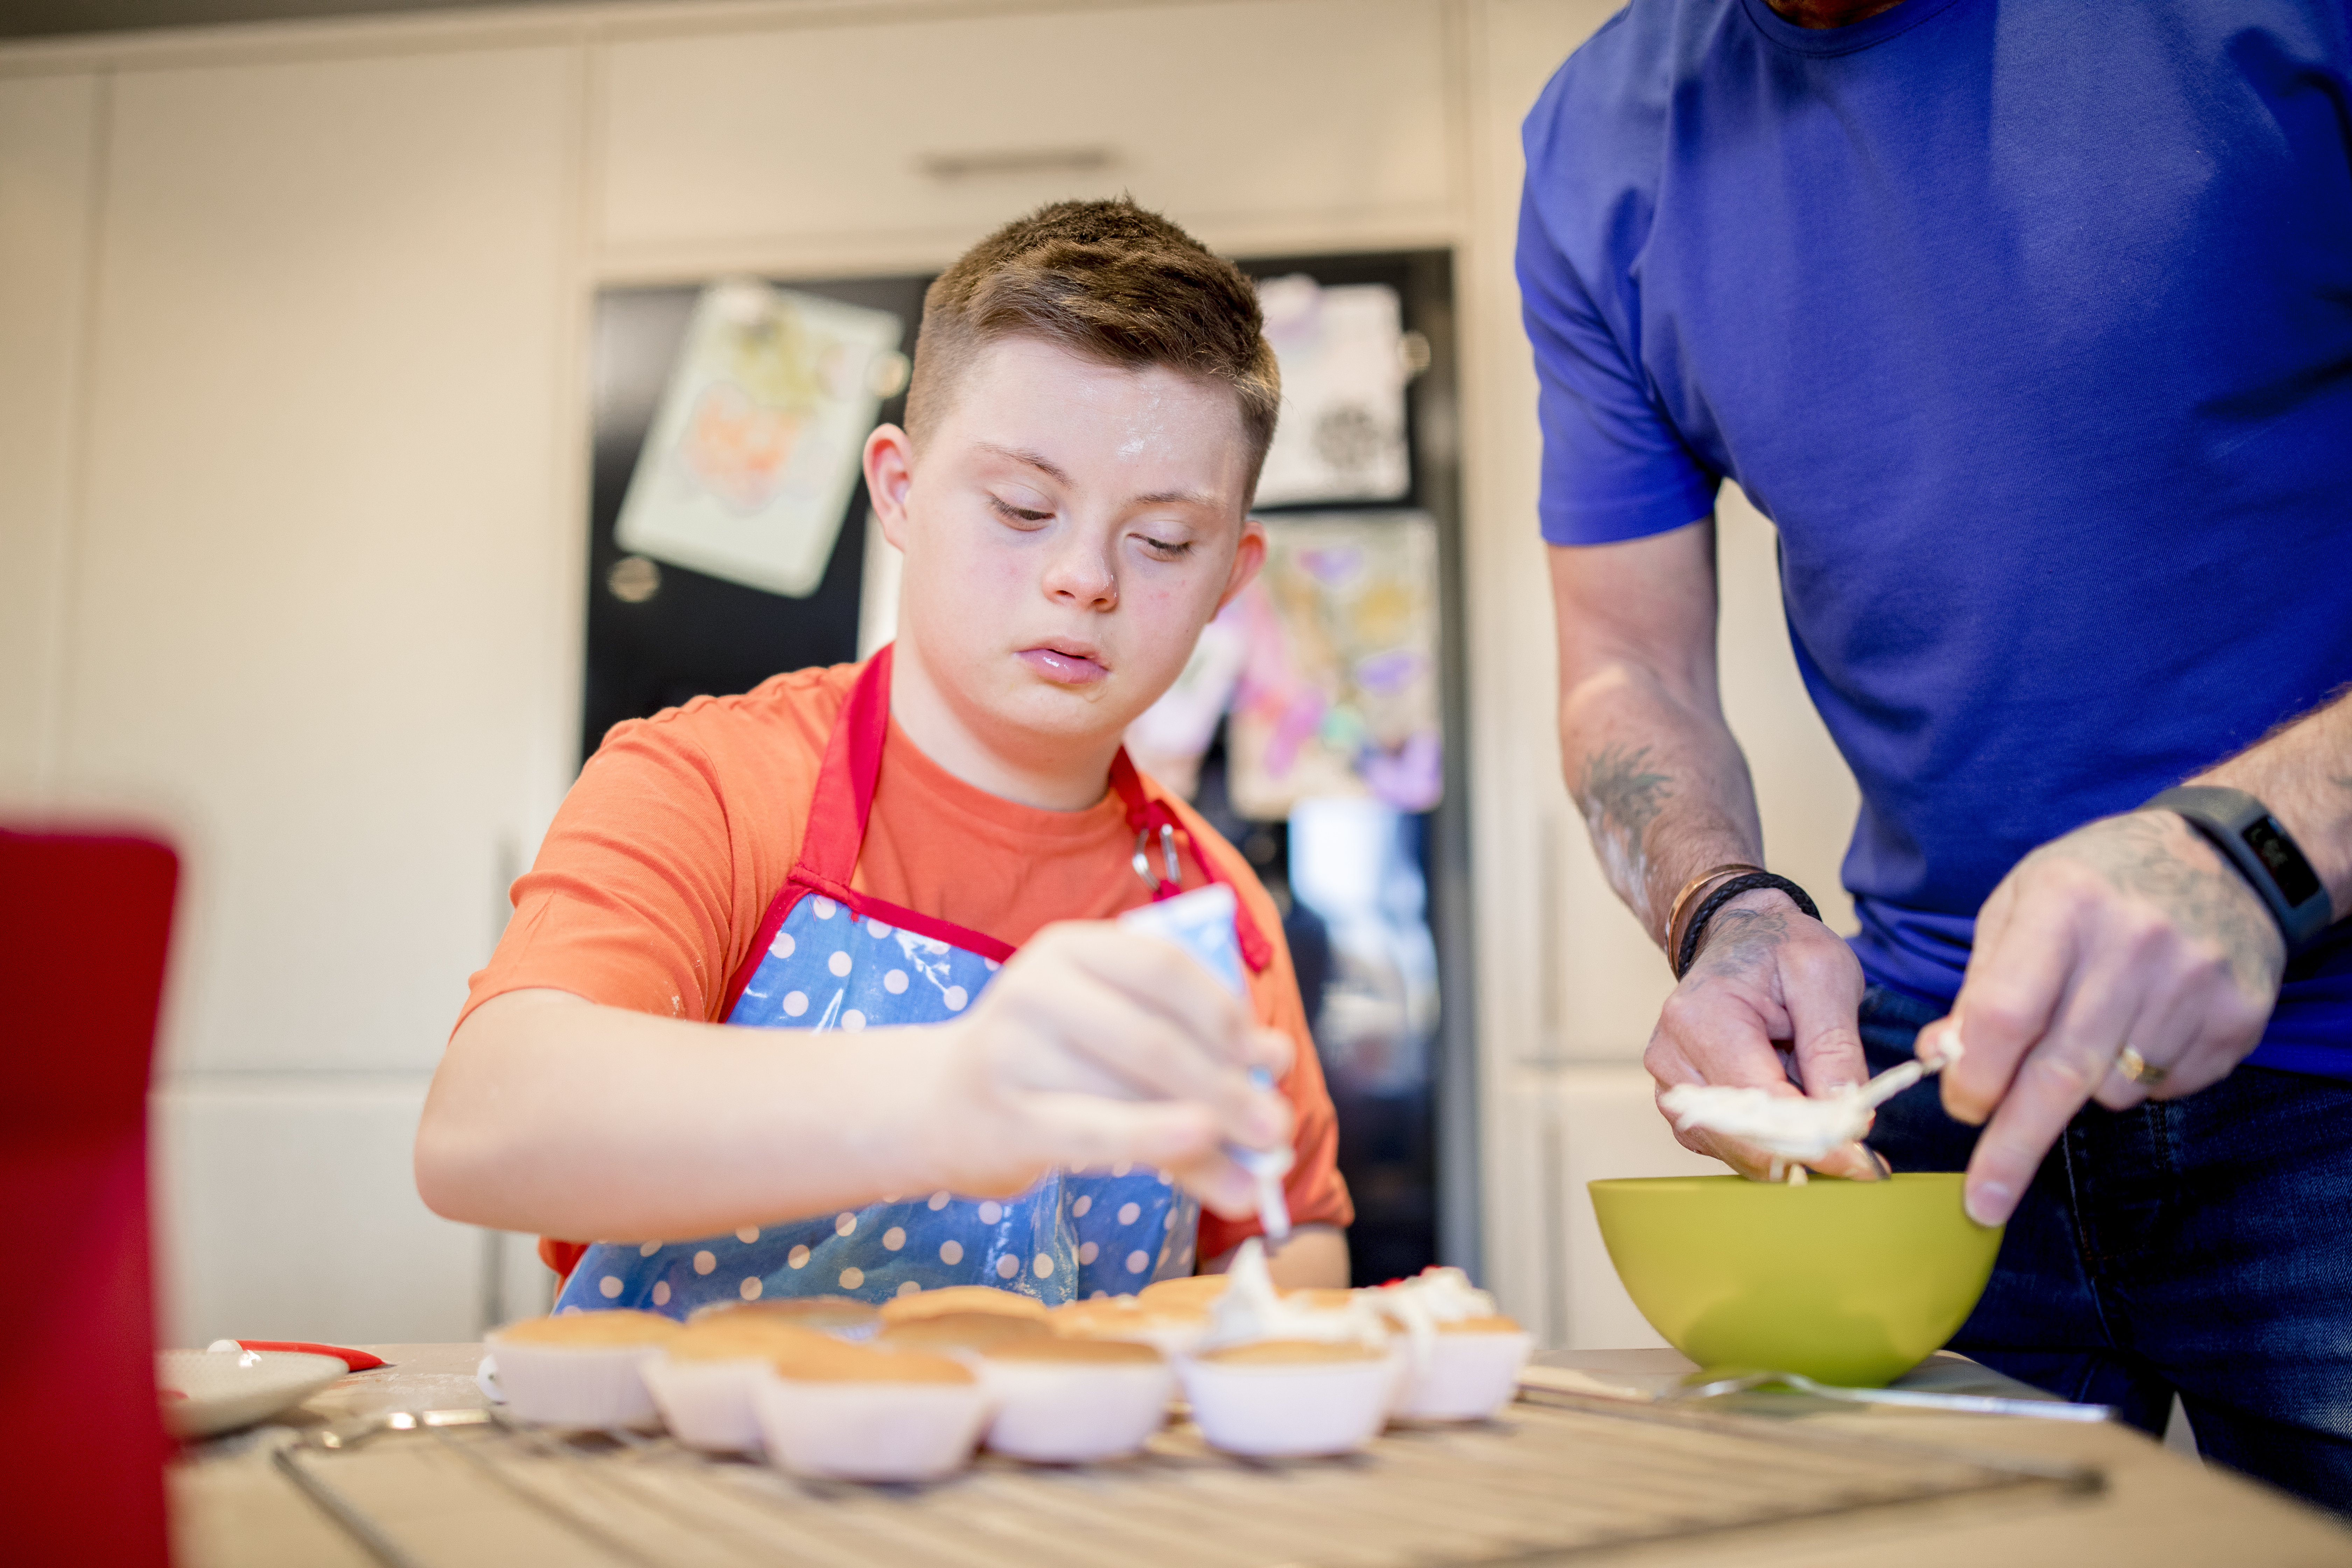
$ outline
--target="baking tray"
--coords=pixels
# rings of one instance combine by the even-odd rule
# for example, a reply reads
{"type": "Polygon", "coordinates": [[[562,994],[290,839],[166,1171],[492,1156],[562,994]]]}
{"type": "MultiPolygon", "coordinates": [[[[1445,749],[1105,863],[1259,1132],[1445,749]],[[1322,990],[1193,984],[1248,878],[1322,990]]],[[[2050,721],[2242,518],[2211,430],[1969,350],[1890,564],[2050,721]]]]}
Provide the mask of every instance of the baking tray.
{"type": "Polygon", "coordinates": [[[2095,1491],[2096,1470],[1795,1427],[1784,1420],[1631,1405],[1531,1392],[1496,1420],[1465,1426],[1395,1427],[1359,1456],[1266,1464],[1216,1454],[1180,1423],[1130,1460],[1059,1470],[983,1458],[968,1472],[935,1485],[880,1487],[794,1480],[754,1461],[708,1458],[662,1438],[555,1436],[474,1413],[330,1450],[313,1437],[278,1449],[277,1466],[387,1568],[457,1568],[542,1560],[640,1565],[808,1564],[863,1568],[880,1563],[959,1568],[1054,1568],[1115,1562],[1150,1568],[1213,1563],[1342,1568],[1539,1563],[1776,1524],[1972,1499],[2026,1500],[2095,1491]]]}

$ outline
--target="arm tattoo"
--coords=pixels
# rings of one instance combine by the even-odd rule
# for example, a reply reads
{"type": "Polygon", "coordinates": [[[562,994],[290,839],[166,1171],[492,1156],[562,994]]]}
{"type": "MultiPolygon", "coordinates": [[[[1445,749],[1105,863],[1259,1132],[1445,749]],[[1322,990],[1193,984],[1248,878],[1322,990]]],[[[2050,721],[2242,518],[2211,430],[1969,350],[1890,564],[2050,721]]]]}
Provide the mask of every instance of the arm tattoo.
{"type": "Polygon", "coordinates": [[[1788,915],[1778,909],[1759,910],[1727,908],[1717,912],[1708,924],[1686,982],[1704,985],[1717,982],[1748,978],[1769,967],[1775,960],[1774,949],[1790,933],[1788,915]]]}
{"type": "Polygon", "coordinates": [[[1647,926],[1656,924],[1648,887],[1648,864],[1643,835],[1673,793],[1669,775],[1650,768],[1651,747],[1628,748],[1612,744],[1589,755],[1576,793],[1608,879],[1647,926]]]}

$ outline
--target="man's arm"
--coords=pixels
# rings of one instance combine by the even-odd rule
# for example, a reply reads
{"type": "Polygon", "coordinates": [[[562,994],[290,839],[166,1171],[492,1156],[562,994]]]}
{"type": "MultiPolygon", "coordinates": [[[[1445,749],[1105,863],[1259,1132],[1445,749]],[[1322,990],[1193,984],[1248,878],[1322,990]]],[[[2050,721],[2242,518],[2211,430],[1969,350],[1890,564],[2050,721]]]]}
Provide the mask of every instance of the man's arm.
{"type": "MultiPolygon", "coordinates": [[[[1663,949],[1674,895],[1692,875],[1721,864],[1761,862],[1761,833],[1747,764],[1722,715],[1717,679],[1714,525],[1710,518],[1660,535],[1611,544],[1550,548],[1559,655],[1563,771],[1609,880],[1663,949]]],[[[1866,1073],[1856,1027],[1861,972],[1847,945],[1780,891],[1744,893],[1715,914],[1694,965],[1667,1002],[1643,1061],[1661,1089],[1689,1082],[1758,1086],[1793,1095],[1790,1069],[1811,1093],[1860,1081],[1866,1073]]],[[[1705,1132],[1677,1134],[1686,1145],[1755,1174],[1772,1162],[1752,1147],[1705,1132]]],[[[1867,1178],[1878,1166],[1856,1145],[1818,1163],[1824,1172],[1867,1178]]]]}
{"type": "MultiPolygon", "coordinates": [[[[2252,889],[2212,845],[2170,811],[2137,811],[2092,823],[2032,852],[2002,881],[1982,909],[1966,980],[1950,1018],[1929,1030],[1959,1029],[1968,1055],[1942,1081],[1946,1108],[1962,1121],[1989,1124],[1969,1163],[1969,1210],[1985,1224],[2006,1219],[2068,1120],[2091,1098],[2112,1109],[2191,1093],[2225,1077],[2258,1042],[2275,999],[2286,953],[2278,926],[2252,889]],[[2115,1065],[2128,1045],[2161,1079],[2127,1080],[2115,1065]]],[[[2341,697],[2189,782],[2242,789],[2261,800],[2301,847],[2329,894],[2334,920],[2352,911],[2352,695],[2341,697]]]]}

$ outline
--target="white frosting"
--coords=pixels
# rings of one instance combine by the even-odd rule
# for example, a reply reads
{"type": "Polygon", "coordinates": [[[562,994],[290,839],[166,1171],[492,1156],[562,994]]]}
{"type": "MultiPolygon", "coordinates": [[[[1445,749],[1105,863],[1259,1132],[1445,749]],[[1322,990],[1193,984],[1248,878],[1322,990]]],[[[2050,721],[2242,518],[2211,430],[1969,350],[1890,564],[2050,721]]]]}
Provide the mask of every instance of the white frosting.
{"type": "Polygon", "coordinates": [[[1431,1266],[1413,1278],[1394,1282],[1370,1293],[1376,1309],[1409,1326],[1414,1315],[1434,1323],[1456,1322],[1496,1315],[1497,1308],[1494,1295],[1472,1286],[1465,1272],[1458,1268],[1431,1266]]]}
{"type": "Polygon", "coordinates": [[[1388,1334],[1380,1314],[1360,1293],[1351,1293],[1344,1306],[1322,1306],[1283,1295],[1272,1281],[1260,1239],[1252,1237],[1238,1248],[1227,1274],[1227,1288],[1210,1307],[1210,1327],[1200,1346],[1206,1350],[1270,1340],[1300,1340],[1322,1342],[1359,1342],[1376,1348],[1386,1346],[1388,1334]]]}
{"type": "Polygon", "coordinates": [[[1818,1099],[1775,1094],[1760,1088],[1683,1084],[1665,1089],[1658,1103],[1682,1131],[1703,1129],[1742,1140],[1786,1159],[1813,1162],[1862,1137],[1871,1125],[1872,1107],[1860,1088],[1848,1088],[1818,1099]]]}

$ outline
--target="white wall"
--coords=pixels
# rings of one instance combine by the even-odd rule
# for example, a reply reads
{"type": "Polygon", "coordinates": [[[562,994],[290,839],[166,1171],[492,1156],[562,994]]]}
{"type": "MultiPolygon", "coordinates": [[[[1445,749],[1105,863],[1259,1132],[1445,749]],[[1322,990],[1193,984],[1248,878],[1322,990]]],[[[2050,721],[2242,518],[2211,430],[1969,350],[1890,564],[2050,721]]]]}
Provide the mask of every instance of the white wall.
{"type": "MultiPolygon", "coordinates": [[[[502,892],[570,779],[576,722],[588,303],[600,282],[936,267],[1005,216],[1050,196],[1129,188],[1235,254],[1453,246],[1462,260],[1471,754],[1488,1271],[1513,1308],[1574,1342],[1624,1342],[1639,1330],[1592,1242],[1581,1180],[1680,1164],[1633,1067],[1665,987],[1664,964],[1602,886],[1558,777],[1549,605],[1534,528],[1534,390],[1508,268],[1519,174],[1515,126],[1554,65],[1612,8],[1602,0],[1261,0],[550,7],[0,47],[0,784],[17,810],[132,806],[175,831],[189,862],[163,1044],[158,1158],[171,1337],[447,1338],[526,1302],[530,1266],[416,1205],[404,1155],[423,1089],[470,971],[496,938],[502,892]]],[[[1853,794],[1796,687],[1774,598],[1769,529],[1731,500],[1723,540],[1727,698],[1757,766],[1773,863],[1829,890],[1853,794]]]]}

